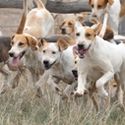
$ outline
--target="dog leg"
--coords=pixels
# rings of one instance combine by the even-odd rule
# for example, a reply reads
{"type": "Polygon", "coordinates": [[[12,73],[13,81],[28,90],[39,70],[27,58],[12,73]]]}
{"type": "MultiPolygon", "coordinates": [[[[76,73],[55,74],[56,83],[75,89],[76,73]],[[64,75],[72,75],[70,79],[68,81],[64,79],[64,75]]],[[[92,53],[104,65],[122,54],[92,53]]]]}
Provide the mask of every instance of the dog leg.
{"type": "Polygon", "coordinates": [[[56,77],[54,77],[50,75],[50,76],[47,82],[50,86],[52,91],[53,91],[53,95],[55,104],[58,106],[59,106],[61,99],[62,94],[62,90],[61,89],[58,85],[60,81],[60,79],[56,77]]]}
{"type": "Polygon", "coordinates": [[[108,96],[108,94],[106,90],[104,89],[104,85],[110,80],[113,78],[114,74],[113,72],[109,71],[108,72],[104,74],[101,78],[97,80],[96,85],[96,86],[101,93],[106,96],[108,96]]]}
{"type": "Polygon", "coordinates": [[[86,78],[87,80],[86,76],[87,78],[87,74],[83,73],[85,74],[80,74],[82,73],[78,74],[78,85],[77,90],[73,93],[77,96],[85,95],[84,94],[84,93],[86,89],[85,90],[86,78]]]}
{"type": "Polygon", "coordinates": [[[48,78],[49,78],[49,71],[45,71],[44,73],[40,78],[35,85],[37,90],[37,94],[35,94],[39,97],[41,97],[42,93],[44,95],[45,92],[44,92],[48,78]]]}
{"type": "Polygon", "coordinates": [[[70,96],[72,92],[74,92],[75,87],[77,86],[77,82],[76,81],[74,82],[70,85],[67,85],[65,89],[64,90],[63,94],[64,98],[67,97],[69,97],[70,96]]]}
{"type": "Polygon", "coordinates": [[[53,91],[59,94],[60,95],[62,95],[62,91],[58,85],[60,80],[61,79],[55,78],[57,77],[50,76],[47,82],[51,87],[53,91]]]}
{"type": "Polygon", "coordinates": [[[117,99],[118,97],[118,101],[122,107],[124,104],[123,105],[124,96],[123,98],[124,93],[122,88],[121,85],[120,78],[118,74],[114,74],[116,75],[114,77],[117,83],[117,87],[116,94],[115,92],[117,99]]]}

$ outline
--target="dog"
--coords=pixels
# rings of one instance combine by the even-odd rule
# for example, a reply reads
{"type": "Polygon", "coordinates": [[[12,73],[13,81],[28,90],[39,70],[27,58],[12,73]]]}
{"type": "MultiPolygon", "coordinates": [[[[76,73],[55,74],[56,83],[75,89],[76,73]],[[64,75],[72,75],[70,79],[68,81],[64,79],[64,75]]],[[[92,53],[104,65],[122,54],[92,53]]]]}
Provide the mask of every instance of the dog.
{"type": "Polygon", "coordinates": [[[65,95],[69,96],[72,90],[73,92],[72,84],[74,87],[74,83],[76,86],[76,82],[74,77],[72,73],[72,69],[74,68],[74,58],[72,49],[75,42],[74,41],[71,37],[67,36],[60,36],[55,39],[53,43],[51,39],[51,41],[47,39],[42,39],[39,45],[40,45],[41,50],[40,48],[37,52],[37,54],[39,59],[43,65],[45,70],[45,72],[41,78],[37,83],[37,86],[39,83],[43,91],[43,89],[44,85],[41,84],[47,83],[52,86],[50,87],[56,92],[57,92],[62,95],[62,91],[59,87],[59,82],[62,81],[68,84],[68,85],[64,91],[65,95]],[[68,47],[69,44],[73,46],[68,47]]]}
{"type": "Polygon", "coordinates": [[[32,9],[27,15],[25,25],[23,32],[24,33],[30,34],[31,35],[37,38],[41,38],[46,37],[49,35],[53,34],[54,32],[54,20],[51,14],[45,7],[41,0],[34,0],[37,6],[37,8],[32,9]]]}
{"type": "MultiPolygon", "coordinates": [[[[45,87],[45,83],[48,83],[51,87],[56,95],[59,95],[59,99],[60,101],[60,96],[63,98],[61,99],[70,98],[73,92],[77,86],[77,72],[75,69],[76,64],[74,62],[74,58],[73,49],[75,42],[71,37],[65,35],[63,36],[57,37],[57,38],[53,40],[47,39],[42,39],[41,44],[42,44],[40,48],[42,48],[37,51],[37,55],[39,56],[39,59],[43,65],[46,71],[45,71],[43,75],[40,79],[36,84],[40,86],[42,93],[42,95],[44,95],[45,87]],[[67,84],[65,88],[63,89],[61,89],[59,85],[60,81],[62,81],[67,84]],[[68,45],[73,45],[71,46],[68,45]],[[42,50],[42,54],[41,52],[42,50]]],[[[96,110],[98,110],[97,103],[94,97],[90,92],[89,94],[90,98],[91,98],[96,110]]]]}
{"type": "MultiPolygon", "coordinates": [[[[94,16],[100,17],[102,20],[103,22],[103,19],[107,21],[106,22],[105,24],[109,24],[112,28],[115,34],[117,35],[118,33],[118,27],[120,22],[120,18],[124,16],[125,14],[124,7],[125,9],[125,3],[122,3],[121,5],[120,0],[89,0],[89,4],[91,7],[93,17],[94,16]]],[[[105,29],[103,29],[101,34],[103,37],[103,35],[105,31],[105,29]]]]}
{"type": "Polygon", "coordinates": [[[41,74],[42,75],[44,71],[41,64],[38,60],[36,54],[35,56],[34,50],[38,49],[38,39],[41,38],[45,37],[50,34],[51,34],[54,28],[54,21],[50,13],[49,12],[44,6],[41,0],[35,0],[34,2],[36,3],[37,7],[37,8],[32,9],[26,16],[27,6],[26,4],[25,7],[24,13],[20,22],[20,24],[15,35],[13,35],[11,44],[12,46],[9,52],[10,57],[9,60],[9,67],[13,67],[14,70],[19,69],[22,65],[30,69],[31,73],[36,76],[33,77],[35,81],[39,79],[39,77],[37,77],[41,74]]]}
{"type": "MultiPolygon", "coordinates": [[[[117,76],[117,83],[119,80],[121,84],[120,85],[124,86],[125,80],[123,76],[124,76],[125,66],[125,55],[124,57],[125,51],[125,47],[123,43],[121,43],[117,45],[109,42],[96,35],[96,30],[98,29],[98,25],[93,27],[84,26],[84,28],[80,23],[76,33],[80,33],[76,37],[77,44],[76,49],[78,53],[79,58],[80,58],[78,62],[78,86],[76,92],[75,90],[75,95],[83,95],[86,89],[87,78],[88,80],[89,78],[91,82],[92,80],[96,81],[96,84],[95,85],[100,95],[108,96],[108,94],[104,87],[108,81],[112,79],[116,73],[119,77],[119,79],[117,76]],[[111,55],[115,55],[115,57],[113,56],[111,55]]],[[[123,95],[120,96],[123,98],[123,95]]]]}
{"type": "MultiPolygon", "coordinates": [[[[84,26],[90,26],[94,25],[98,23],[100,23],[100,27],[99,25],[97,34],[99,35],[103,26],[103,25],[100,20],[96,17],[92,17],[87,13],[82,13],[78,15],[77,14],[76,19],[74,18],[75,19],[68,18],[64,20],[60,27],[61,33],[64,34],[70,35],[75,41],[75,34],[76,36],[75,31],[75,27],[77,22],[82,22],[80,23],[84,26]]],[[[112,28],[108,26],[106,27],[106,31],[104,35],[103,34],[103,39],[107,40],[112,42],[113,37],[114,39],[114,34],[112,28]]]]}

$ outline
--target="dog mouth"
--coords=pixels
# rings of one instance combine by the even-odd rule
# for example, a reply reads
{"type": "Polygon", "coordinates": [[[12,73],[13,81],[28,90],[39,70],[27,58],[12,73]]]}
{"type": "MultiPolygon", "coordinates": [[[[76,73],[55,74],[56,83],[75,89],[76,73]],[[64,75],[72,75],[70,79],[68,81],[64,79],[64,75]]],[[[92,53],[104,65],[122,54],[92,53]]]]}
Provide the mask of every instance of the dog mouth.
{"type": "Polygon", "coordinates": [[[11,57],[8,62],[8,66],[11,70],[15,70],[19,69],[20,66],[22,66],[22,61],[21,60],[25,53],[25,51],[21,52],[18,56],[11,57]]]}
{"type": "Polygon", "coordinates": [[[53,63],[49,64],[50,63],[44,64],[45,69],[47,70],[51,68],[56,62],[56,59],[53,63]]]}
{"type": "Polygon", "coordinates": [[[79,56],[79,58],[84,58],[85,55],[88,50],[89,50],[90,46],[89,44],[88,48],[80,48],[77,46],[73,47],[73,50],[75,54],[79,56]]]}

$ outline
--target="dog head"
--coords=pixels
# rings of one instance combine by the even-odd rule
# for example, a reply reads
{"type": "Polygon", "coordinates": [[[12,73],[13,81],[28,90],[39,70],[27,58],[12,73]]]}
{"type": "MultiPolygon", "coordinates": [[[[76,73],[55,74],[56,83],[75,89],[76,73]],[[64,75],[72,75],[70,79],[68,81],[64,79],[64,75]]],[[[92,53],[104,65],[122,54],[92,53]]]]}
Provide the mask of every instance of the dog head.
{"type": "Polygon", "coordinates": [[[11,49],[9,51],[9,67],[11,67],[11,68],[16,70],[18,68],[22,65],[23,60],[22,59],[27,51],[30,49],[34,50],[38,49],[38,43],[37,39],[27,34],[16,34],[12,37],[11,44],[11,49]]]}
{"type": "Polygon", "coordinates": [[[114,2],[114,0],[89,0],[89,5],[91,6],[92,10],[92,15],[94,16],[98,16],[98,17],[102,16],[105,12],[105,11],[107,8],[107,7],[111,6],[114,2]]]}
{"type": "Polygon", "coordinates": [[[86,26],[82,26],[79,22],[76,26],[76,32],[75,37],[77,44],[78,45],[74,47],[74,49],[75,53],[79,55],[80,58],[84,58],[84,55],[89,49],[95,41],[96,36],[98,29],[98,28],[100,25],[101,24],[97,24],[91,27],[86,26]]]}
{"type": "Polygon", "coordinates": [[[57,38],[56,42],[50,42],[44,39],[41,40],[42,48],[42,52],[40,52],[41,58],[40,60],[42,61],[43,65],[46,70],[49,69],[54,65],[58,63],[59,63],[59,61],[64,50],[68,48],[68,46],[72,45],[73,43],[74,45],[74,41],[73,41],[68,38],[64,37],[65,38],[57,38]]]}
{"type": "Polygon", "coordinates": [[[71,35],[74,31],[75,19],[65,19],[60,27],[61,31],[62,34],[66,34],[71,35]]]}
{"type": "MultiPolygon", "coordinates": [[[[101,24],[100,25],[97,30],[96,32],[98,36],[99,35],[103,25],[101,20],[99,19],[101,18],[90,16],[89,15],[88,19],[85,19],[81,22],[83,26],[89,26],[90,27],[97,24],[101,24]]],[[[114,33],[111,27],[109,25],[106,27],[106,31],[103,37],[104,41],[105,40],[111,41],[109,40],[113,39],[114,35],[114,33]]]]}

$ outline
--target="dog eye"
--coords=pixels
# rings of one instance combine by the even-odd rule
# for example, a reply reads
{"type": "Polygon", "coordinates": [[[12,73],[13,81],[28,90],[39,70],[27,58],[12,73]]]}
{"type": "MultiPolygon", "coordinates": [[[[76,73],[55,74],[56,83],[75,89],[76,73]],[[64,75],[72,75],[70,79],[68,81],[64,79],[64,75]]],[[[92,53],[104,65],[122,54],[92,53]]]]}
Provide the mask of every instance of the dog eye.
{"type": "Polygon", "coordinates": [[[92,3],[91,7],[94,8],[94,5],[92,3]]]}
{"type": "Polygon", "coordinates": [[[76,36],[80,36],[80,33],[76,33],[76,36]]]}
{"type": "Polygon", "coordinates": [[[102,8],[102,6],[100,5],[98,5],[98,8],[102,8]]]}
{"type": "Polygon", "coordinates": [[[21,42],[17,45],[22,46],[25,44],[21,42]]]}
{"type": "Polygon", "coordinates": [[[77,64],[77,61],[73,62],[76,64],[77,64]]]}
{"type": "Polygon", "coordinates": [[[46,53],[46,50],[43,50],[43,53],[46,53]]]}
{"type": "Polygon", "coordinates": [[[69,22],[68,25],[71,26],[73,25],[72,22],[69,22]]]}
{"type": "Polygon", "coordinates": [[[86,33],[85,35],[86,37],[90,37],[92,35],[90,33],[86,33]]]}
{"type": "Polygon", "coordinates": [[[56,52],[54,51],[52,51],[52,54],[56,54],[56,52]]]}

